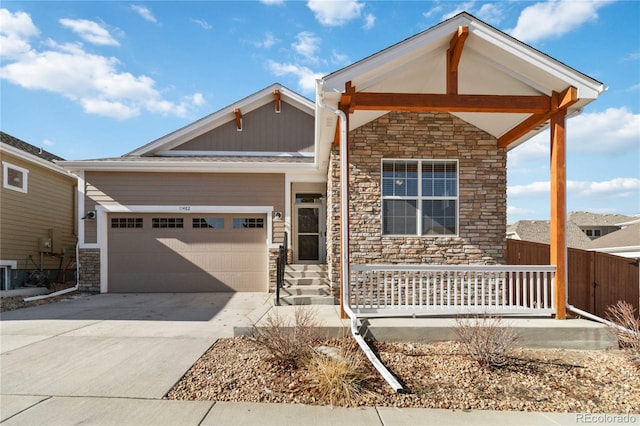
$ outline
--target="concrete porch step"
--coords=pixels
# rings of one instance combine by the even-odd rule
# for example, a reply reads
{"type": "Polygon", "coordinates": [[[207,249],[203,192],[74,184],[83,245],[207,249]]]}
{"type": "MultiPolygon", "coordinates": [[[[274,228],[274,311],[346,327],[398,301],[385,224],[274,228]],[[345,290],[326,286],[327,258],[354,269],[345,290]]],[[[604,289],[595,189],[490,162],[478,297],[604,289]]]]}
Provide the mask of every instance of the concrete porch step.
{"type": "Polygon", "coordinates": [[[282,296],[281,294],[280,301],[280,305],[283,306],[315,305],[334,305],[338,303],[338,299],[332,296],[310,295],[290,295],[282,296]]]}
{"type": "Polygon", "coordinates": [[[329,286],[330,283],[328,278],[322,277],[311,277],[305,278],[289,277],[285,277],[284,282],[284,286],[295,286],[322,285],[329,286]]]}
{"type": "Polygon", "coordinates": [[[301,295],[308,296],[332,296],[330,286],[326,284],[307,284],[309,285],[286,286],[280,289],[280,297],[287,296],[301,295]]]}

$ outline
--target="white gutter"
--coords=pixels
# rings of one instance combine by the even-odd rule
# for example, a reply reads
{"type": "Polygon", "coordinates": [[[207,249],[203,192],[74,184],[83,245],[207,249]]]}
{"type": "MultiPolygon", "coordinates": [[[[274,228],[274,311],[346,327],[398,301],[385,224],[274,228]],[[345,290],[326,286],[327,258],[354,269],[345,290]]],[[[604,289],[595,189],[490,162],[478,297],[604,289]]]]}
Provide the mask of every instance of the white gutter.
{"type": "Polygon", "coordinates": [[[341,261],[342,277],[341,303],[346,314],[349,316],[351,324],[351,332],[354,338],[371,363],[393,389],[397,392],[403,392],[404,388],[387,368],[386,368],[367,344],[359,331],[357,323],[357,317],[350,307],[348,296],[348,282],[350,278],[349,265],[349,235],[348,212],[348,180],[346,179],[348,172],[347,149],[347,118],[344,112],[331,106],[324,104],[322,88],[324,84],[324,80],[316,80],[316,86],[317,90],[316,97],[319,106],[328,110],[337,115],[341,119],[340,134],[341,207],[341,261]]]}

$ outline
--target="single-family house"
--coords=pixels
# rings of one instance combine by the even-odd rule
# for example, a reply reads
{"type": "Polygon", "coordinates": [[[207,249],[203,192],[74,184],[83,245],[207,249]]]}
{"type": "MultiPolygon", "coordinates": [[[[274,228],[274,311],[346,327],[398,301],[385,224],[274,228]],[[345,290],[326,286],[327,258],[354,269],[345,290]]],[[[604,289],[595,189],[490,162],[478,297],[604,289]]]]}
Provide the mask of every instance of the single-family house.
{"type": "Polygon", "coordinates": [[[315,99],[310,100],[277,83],[118,158],[63,162],[65,167],[79,175],[79,240],[80,286],[95,292],[266,291],[275,286],[277,248],[287,240],[290,261],[295,264],[326,264],[334,292],[346,291],[353,270],[373,264],[449,266],[498,265],[505,263],[506,229],[506,158],[509,151],[550,125],[552,193],[551,232],[552,260],[556,273],[556,315],[564,316],[565,230],[565,119],[578,113],[605,89],[600,83],[464,12],[427,30],[318,80],[315,99]]]}
{"type": "MultiPolygon", "coordinates": [[[[535,242],[545,244],[550,244],[550,221],[546,220],[521,220],[507,227],[507,238],[525,241],[535,242]]],[[[592,241],[577,225],[570,221],[566,222],[566,240],[568,248],[586,249],[592,241]]]]}
{"type": "MultiPolygon", "coordinates": [[[[0,220],[0,277],[2,290],[8,290],[24,285],[43,285],[47,282],[63,281],[71,263],[75,258],[77,220],[76,215],[77,210],[75,202],[77,190],[76,177],[54,162],[64,159],[4,132],[0,132],[0,160],[2,164],[2,178],[0,220]]],[[[71,268],[70,275],[75,271],[71,268]]]]}
{"type": "Polygon", "coordinates": [[[615,232],[623,228],[624,224],[635,219],[632,217],[619,214],[603,214],[588,212],[578,211],[576,212],[570,212],[568,216],[568,220],[574,223],[592,240],[599,238],[613,232],[615,232]]]}
{"type": "Polygon", "coordinates": [[[596,239],[590,242],[586,248],[590,250],[612,254],[619,256],[631,258],[640,259],[640,221],[636,221],[618,230],[596,239]]]}

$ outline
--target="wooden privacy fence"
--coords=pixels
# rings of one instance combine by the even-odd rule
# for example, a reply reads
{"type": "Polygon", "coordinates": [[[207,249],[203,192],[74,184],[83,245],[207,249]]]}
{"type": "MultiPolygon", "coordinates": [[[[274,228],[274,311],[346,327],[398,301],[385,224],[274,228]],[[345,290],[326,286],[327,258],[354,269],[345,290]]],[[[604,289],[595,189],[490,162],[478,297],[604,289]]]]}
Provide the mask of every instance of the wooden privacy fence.
{"type": "MultiPolygon", "coordinates": [[[[569,304],[601,317],[606,316],[606,308],[622,300],[632,304],[636,309],[640,309],[640,280],[638,260],[598,252],[569,248],[567,253],[568,279],[567,288],[569,304]]],[[[511,265],[549,265],[549,244],[507,239],[507,263],[511,265]]]]}

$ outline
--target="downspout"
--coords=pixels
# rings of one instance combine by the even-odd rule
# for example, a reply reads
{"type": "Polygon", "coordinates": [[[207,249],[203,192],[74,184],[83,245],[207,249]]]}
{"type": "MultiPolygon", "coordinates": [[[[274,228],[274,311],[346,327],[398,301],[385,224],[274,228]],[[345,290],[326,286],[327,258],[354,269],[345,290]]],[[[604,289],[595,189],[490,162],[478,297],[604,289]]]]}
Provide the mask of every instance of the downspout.
{"type": "Polygon", "coordinates": [[[371,363],[393,389],[397,392],[403,392],[404,388],[387,368],[380,361],[361,335],[357,323],[357,316],[350,307],[348,295],[350,274],[349,269],[349,244],[348,209],[348,182],[346,178],[348,172],[347,149],[347,118],[345,113],[341,110],[325,104],[323,100],[323,91],[324,80],[320,79],[316,81],[316,97],[319,107],[326,109],[339,117],[340,121],[340,146],[341,206],[341,221],[340,225],[342,230],[341,235],[341,261],[342,277],[341,303],[345,312],[350,319],[351,328],[351,332],[354,338],[371,363]]]}

